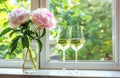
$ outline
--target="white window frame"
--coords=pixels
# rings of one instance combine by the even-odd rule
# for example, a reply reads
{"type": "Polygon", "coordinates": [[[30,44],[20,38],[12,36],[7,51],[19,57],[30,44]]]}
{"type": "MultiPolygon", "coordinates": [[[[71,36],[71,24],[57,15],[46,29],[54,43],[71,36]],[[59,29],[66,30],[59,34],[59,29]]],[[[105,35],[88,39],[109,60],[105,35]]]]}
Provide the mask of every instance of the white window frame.
{"type": "MultiPolygon", "coordinates": [[[[76,68],[81,69],[93,69],[108,70],[120,70],[120,50],[119,48],[120,44],[119,40],[120,42],[120,26],[119,28],[120,24],[120,0],[112,0],[114,1],[113,4],[114,5],[113,12],[113,23],[112,30],[113,28],[112,32],[113,48],[113,61],[105,61],[101,62],[100,60],[100,62],[96,61],[97,62],[92,62],[88,61],[88,62],[83,61],[77,64],[78,67],[76,68]]],[[[49,32],[47,29],[47,33],[46,36],[41,40],[44,42],[43,46],[44,46],[41,54],[40,61],[40,68],[51,69],[62,69],[64,67],[67,69],[75,69],[76,64],[74,63],[76,62],[68,62],[64,63],[57,61],[59,62],[48,61],[49,57],[50,50],[49,46],[50,47],[48,44],[50,43],[48,39],[49,39],[49,32]]],[[[40,7],[44,7],[48,8],[48,4],[49,0],[40,0],[40,7]]]]}
{"type": "MultiPolygon", "coordinates": [[[[21,68],[22,64],[23,64],[23,60],[15,60],[17,59],[13,60],[8,60],[0,59],[0,67],[5,68],[21,68]]],[[[40,7],[40,3],[39,5],[40,1],[41,0],[31,0],[31,11],[36,9],[40,7]]],[[[31,66],[28,61],[28,64],[26,68],[31,68],[31,66]]]]}

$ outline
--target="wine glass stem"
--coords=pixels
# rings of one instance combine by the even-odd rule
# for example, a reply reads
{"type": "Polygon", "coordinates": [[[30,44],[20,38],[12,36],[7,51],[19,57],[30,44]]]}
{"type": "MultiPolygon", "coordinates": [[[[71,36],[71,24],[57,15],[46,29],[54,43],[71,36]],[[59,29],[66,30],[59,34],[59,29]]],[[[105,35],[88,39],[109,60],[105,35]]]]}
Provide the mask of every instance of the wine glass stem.
{"type": "MultiPolygon", "coordinates": [[[[65,63],[65,50],[63,50],[63,64],[65,63]]],[[[63,71],[64,69],[65,71],[65,65],[63,65],[63,71]]]]}
{"type": "Polygon", "coordinates": [[[78,51],[76,49],[75,53],[75,57],[76,69],[77,71],[77,67],[78,57],[78,51]]]}

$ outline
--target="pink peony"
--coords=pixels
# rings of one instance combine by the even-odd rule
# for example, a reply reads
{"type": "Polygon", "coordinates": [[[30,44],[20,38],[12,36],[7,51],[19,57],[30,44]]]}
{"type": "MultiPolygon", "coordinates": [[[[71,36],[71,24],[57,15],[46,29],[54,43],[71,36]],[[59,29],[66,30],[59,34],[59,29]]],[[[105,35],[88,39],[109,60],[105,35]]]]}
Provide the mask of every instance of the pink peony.
{"type": "Polygon", "coordinates": [[[30,13],[25,11],[24,9],[15,9],[15,10],[11,12],[8,14],[8,18],[10,23],[10,27],[12,28],[16,28],[20,25],[26,22],[30,17],[30,13]]]}
{"type": "Polygon", "coordinates": [[[44,8],[40,8],[32,12],[32,22],[40,28],[54,28],[56,24],[56,21],[53,15],[48,9],[44,8]]]}

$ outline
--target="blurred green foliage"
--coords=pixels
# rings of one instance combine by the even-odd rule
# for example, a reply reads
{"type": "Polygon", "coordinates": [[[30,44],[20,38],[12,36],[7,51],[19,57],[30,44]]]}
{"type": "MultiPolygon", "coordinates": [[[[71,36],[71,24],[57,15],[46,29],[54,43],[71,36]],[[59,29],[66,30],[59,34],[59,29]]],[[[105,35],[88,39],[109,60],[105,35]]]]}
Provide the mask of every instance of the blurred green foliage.
{"type": "MultiPolygon", "coordinates": [[[[8,27],[9,26],[8,17],[8,13],[13,10],[17,8],[23,8],[29,10],[30,10],[30,0],[0,0],[0,18],[1,16],[0,21],[0,32],[4,29],[8,27]]],[[[9,38],[10,33],[10,31],[8,34],[3,36],[4,37],[0,37],[0,59],[15,59],[13,58],[18,59],[22,59],[23,55],[22,48],[21,46],[23,45],[18,45],[18,48],[11,54],[9,51],[9,47],[11,43],[10,41],[15,37],[16,37],[17,34],[14,34],[10,37],[9,38]]]]}
{"type": "MultiPolygon", "coordinates": [[[[84,30],[85,42],[85,43],[82,49],[79,50],[78,55],[78,59],[81,60],[112,60],[113,56],[112,51],[112,0],[50,0],[50,8],[51,12],[53,12],[58,22],[58,27],[59,25],[66,26],[76,26],[78,24],[82,26],[84,30]]],[[[75,58],[75,53],[73,49],[71,48],[70,48],[66,50],[66,59],[69,60],[74,60],[75,58]]],[[[54,52],[55,53],[59,53],[62,59],[62,51],[58,49],[60,48],[55,47],[54,52]]]]}
{"type": "MultiPolygon", "coordinates": [[[[83,26],[84,30],[85,41],[86,41],[82,49],[79,50],[78,55],[78,59],[81,60],[112,60],[113,56],[112,51],[112,0],[49,0],[50,2],[50,8],[51,12],[53,12],[58,22],[58,25],[67,26],[73,26],[78,24],[82,26],[83,26]]],[[[30,0],[0,0],[0,31],[9,26],[8,22],[8,18],[7,13],[16,8],[21,8],[30,9],[30,0]]],[[[11,42],[10,41],[17,35],[15,34],[10,38],[8,38],[9,34],[8,32],[8,35],[6,35],[2,37],[0,37],[0,58],[3,59],[9,59],[18,58],[22,58],[23,54],[22,50],[21,45],[19,45],[15,52],[11,55],[11,54],[8,49],[11,42]]],[[[73,49],[71,48],[70,48],[66,50],[66,59],[69,60],[74,60],[75,58],[75,53],[73,49]]],[[[54,52],[55,53],[59,53],[62,59],[62,51],[58,49],[60,48],[55,47],[54,52]]],[[[57,36],[56,35],[57,30],[50,32],[53,36],[57,36]]]]}

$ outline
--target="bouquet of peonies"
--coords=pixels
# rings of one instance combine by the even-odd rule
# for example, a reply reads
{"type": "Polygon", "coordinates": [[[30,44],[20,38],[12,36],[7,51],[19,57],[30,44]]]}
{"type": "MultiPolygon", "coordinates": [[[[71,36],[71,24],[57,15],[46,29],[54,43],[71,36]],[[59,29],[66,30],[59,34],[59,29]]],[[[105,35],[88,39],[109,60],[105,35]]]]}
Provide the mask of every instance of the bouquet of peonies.
{"type": "MultiPolygon", "coordinates": [[[[32,13],[25,11],[27,10],[21,9],[16,9],[11,12],[8,14],[8,18],[10,26],[10,27],[3,30],[0,35],[1,36],[9,32],[10,32],[10,36],[11,35],[15,33],[17,33],[17,36],[16,37],[12,39],[10,47],[10,52],[12,52],[16,49],[18,41],[19,40],[21,40],[22,47],[23,49],[25,48],[27,49],[26,54],[29,53],[30,60],[32,63],[33,68],[36,69],[37,69],[36,65],[35,65],[33,60],[31,51],[30,47],[30,43],[32,40],[36,40],[38,43],[40,51],[42,50],[42,42],[40,41],[40,37],[41,39],[44,35],[45,37],[46,29],[47,28],[54,28],[56,24],[56,21],[53,14],[47,9],[45,8],[40,8],[36,10],[35,9],[32,13]],[[42,30],[42,34],[40,36],[37,32],[37,30],[42,30]],[[34,28],[34,30],[33,30],[30,28],[34,28]]],[[[25,65],[26,56],[23,64],[23,70],[24,68],[24,63],[25,65]]]]}

